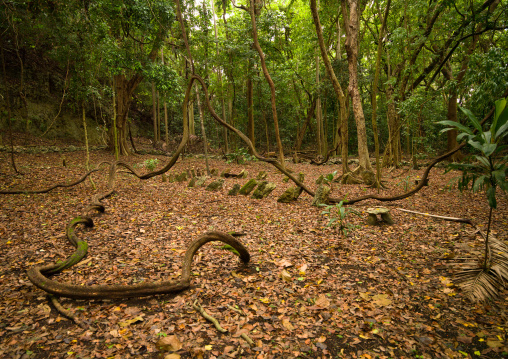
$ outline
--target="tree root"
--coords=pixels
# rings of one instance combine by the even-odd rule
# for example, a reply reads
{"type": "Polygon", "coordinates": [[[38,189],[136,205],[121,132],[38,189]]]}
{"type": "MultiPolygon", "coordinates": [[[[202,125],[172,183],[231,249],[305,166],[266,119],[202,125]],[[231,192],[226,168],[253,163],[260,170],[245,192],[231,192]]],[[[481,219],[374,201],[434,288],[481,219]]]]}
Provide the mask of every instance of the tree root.
{"type": "Polygon", "coordinates": [[[76,316],[69,311],[67,310],[61,305],[56,297],[50,294],[49,293],[48,297],[55,308],[61,315],[69,319],[79,326],[84,329],[87,329],[87,326],[76,318],[76,316]]]}
{"type": "Polygon", "coordinates": [[[212,241],[220,241],[233,247],[239,254],[240,259],[245,263],[249,262],[250,254],[241,242],[232,236],[222,232],[208,232],[193,242],[187,250],[184,258],[181,279],[177,281],[169,281],[131,285],[101,285],[89,286],[75,285],[68,283],[60,283],[50,279],[46,276],[60,272],[79,262],[87,253],[87,243],[82,239],[77,238],[73,229],[79,224],[84,224],[91,227],[94,223],[90,217],[79,217],[72,220],[67,229],[67,237],[70,243],[76,247],[75,253],[62,263],[57,263],[45,266],[36,266],[29,269],[27,274],[32,283],[39,288],[53,295],[79,299],[108,299],[147,296],[181,291],[190,287],[191,268],[193,256],[201,246],[212,241]]]}
{"type": "Polygon", "coordinates": [[[254,344],[253,340],[245,333],[242,333],[241,336],[250,346],[253,346],[254,344]]]}
{"type": "Polygon", "coordinates": [[[224,333],[228,332],[226,329],[222,328],[220,324],[217,319],[207,313],[201,305],[196,300],[193,304],[193,308],[199,312],[203,317],[212,323],[213,323],[216,328],[219,332],[224,333]]]}

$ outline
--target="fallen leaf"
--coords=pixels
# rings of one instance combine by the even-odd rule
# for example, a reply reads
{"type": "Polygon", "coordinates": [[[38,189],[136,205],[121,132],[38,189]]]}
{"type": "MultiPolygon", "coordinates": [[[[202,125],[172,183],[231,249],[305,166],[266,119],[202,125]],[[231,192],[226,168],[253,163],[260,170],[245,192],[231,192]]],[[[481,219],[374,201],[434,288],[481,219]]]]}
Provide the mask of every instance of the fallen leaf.
{"type": "Polygon", "coordinates": [[[281,320],[283,325],[286,329],[291,331],[294,330],[294,326],[290,323],[289,319],[285,318],[281,320]]]}
{"type": "Polygon", "coordinates": [[[121,322],[119,322],[119,326],[121,327],[125,327],[135,323],[140,322],[144,320],[141,316],[136,316],[138,317],[121,322]]]}
{"type": "Polygon", "coordinates": [[[391,304],[392,302],[392,300],[387,297],[390,295],[386,294],[380,294],[372,296],[373,304],[379,307],[387,306],[391,304]]]}
{"type": "Polygon", "coordinates": [[[165,352],[170,351],[172,352],[180,350],[183,346],[183,345],[178,338],[174,335],[170,336],[164,337],[157,341],[156,346],[159,351],[165,352]]]}
{"type": "Polygon", "coordinates": [[[291,276],[285,269],[280,272],[280,278],[287,282],[291,282],[291,276]]]}

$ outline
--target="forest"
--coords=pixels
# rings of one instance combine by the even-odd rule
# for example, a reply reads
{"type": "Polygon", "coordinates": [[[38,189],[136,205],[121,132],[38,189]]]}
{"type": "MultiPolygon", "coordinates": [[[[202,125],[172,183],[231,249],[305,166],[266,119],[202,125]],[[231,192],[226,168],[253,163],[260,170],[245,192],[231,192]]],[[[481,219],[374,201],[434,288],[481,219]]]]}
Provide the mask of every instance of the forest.
{"type": "Polygon", "coordinates": [[[1,0],[0,5],[0,156],[3,165],[0,170],[0,358],[493,358],[508,357],[507,324],[508,236],[508,3],[502,1],[396,0],[220,0],[216,1],[108,0],[1,0]]]}

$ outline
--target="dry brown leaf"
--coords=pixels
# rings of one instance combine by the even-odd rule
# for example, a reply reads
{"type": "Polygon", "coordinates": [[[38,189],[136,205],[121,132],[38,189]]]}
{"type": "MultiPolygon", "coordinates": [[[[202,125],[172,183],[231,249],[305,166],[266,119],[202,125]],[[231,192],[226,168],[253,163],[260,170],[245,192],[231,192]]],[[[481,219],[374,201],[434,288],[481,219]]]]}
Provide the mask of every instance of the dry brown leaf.
{"type": "Polygon", "coordinates": [[[161,338],[156,344],[157,349],[160,351],[165,352],[170,351],[172,352],[180,350],[183,346],[183,345],[178,338],[174,335],[170,336],[169,336],[161,338]]]}
{"type": "Polygon", "coordinates": [[[392,300],[387,297],[390,295],[386,294],[380,294],[372,296],[373,304],[379,307],[387,306],[391,304],[392,302],[392,300]]]}

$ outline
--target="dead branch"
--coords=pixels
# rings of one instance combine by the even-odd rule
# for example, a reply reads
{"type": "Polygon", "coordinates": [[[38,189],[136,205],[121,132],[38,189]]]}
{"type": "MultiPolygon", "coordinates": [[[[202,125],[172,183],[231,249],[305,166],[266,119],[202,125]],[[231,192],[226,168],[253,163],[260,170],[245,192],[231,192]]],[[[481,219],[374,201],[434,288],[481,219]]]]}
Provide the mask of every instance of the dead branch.
{"type": "Polygon", "coordinates": [[[464,223],[469,224],[474,227],[476,226],[473,223],[470,219],[459,218],[442,216],[429,214],[430,213],[425,213],[414,211],[404,209],[400,208],[396,208],[396,210],[398,210],[410,213],[426,216],[445,220],[447,221],[464,223]]]}

